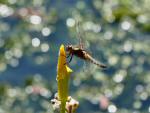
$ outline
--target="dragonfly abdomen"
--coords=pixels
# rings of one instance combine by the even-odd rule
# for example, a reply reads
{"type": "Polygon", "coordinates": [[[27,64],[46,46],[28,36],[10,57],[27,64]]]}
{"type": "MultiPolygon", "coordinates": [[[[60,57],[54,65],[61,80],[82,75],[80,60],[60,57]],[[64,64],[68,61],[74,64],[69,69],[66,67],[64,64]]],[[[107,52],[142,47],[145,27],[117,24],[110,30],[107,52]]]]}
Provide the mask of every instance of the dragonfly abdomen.
{"type": "Polygon", "coordinates": [[[88,56],[87,60],[96,65],[102,68],[107,68],[107,66],[101,63],[95,59],[93,58],[89,55],[88,56]]]}

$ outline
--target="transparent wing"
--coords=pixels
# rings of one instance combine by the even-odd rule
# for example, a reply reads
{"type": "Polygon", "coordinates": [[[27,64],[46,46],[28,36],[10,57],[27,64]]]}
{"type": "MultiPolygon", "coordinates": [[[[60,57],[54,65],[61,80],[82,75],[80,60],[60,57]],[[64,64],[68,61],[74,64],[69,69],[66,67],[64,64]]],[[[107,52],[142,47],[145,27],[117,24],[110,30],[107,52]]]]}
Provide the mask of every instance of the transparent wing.
{"type": "Polygon", "coordinates": [[[79,46],[82,50],[84,48],[83,37],[83,33],[82,35],[83,31],[81,27],[81,23],[77,20],[76,21],[76,33],[77,31],[76,35],[77,33],[77,37],[79,40],[79,46]]]}

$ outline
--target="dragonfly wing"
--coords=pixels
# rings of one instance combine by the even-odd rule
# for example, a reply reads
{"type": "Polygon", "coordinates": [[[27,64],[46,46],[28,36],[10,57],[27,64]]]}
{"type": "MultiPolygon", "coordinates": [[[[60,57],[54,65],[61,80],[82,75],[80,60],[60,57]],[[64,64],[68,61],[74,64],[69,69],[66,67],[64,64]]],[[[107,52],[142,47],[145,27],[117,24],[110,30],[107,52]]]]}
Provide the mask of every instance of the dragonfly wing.
{"type": "Polygon", "coordinates": [[[76,21],[76,28],[77,36],[79,39],[79,46],[82,50],[84,48],[83,37],[82,32],[81,34],[82,30],[82,27],[81,29],[80,22],[78,21],[76,21]]]}

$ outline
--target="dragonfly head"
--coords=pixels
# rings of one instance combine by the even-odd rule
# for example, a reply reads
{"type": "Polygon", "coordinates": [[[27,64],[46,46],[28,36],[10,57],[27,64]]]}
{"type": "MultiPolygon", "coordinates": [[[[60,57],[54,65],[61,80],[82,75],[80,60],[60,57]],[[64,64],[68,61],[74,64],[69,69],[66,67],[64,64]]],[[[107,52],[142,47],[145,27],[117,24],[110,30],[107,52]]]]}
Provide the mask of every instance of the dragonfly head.
{"type": "Polygon", "coordinates": [[[73,46],[71,45],[67,45],[66,47],[66,51],[71,52],[73,50],[73,46]]]}

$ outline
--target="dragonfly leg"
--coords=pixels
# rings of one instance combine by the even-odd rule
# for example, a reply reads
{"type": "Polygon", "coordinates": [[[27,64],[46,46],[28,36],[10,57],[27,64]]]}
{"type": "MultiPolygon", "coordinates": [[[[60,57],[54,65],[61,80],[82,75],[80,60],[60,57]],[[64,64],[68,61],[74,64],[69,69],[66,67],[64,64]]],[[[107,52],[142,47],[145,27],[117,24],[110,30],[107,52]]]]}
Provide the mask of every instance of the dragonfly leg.
{"type": "Polygon", "coordinates": [[[71,57],[69,61],[67,62],[70,63],[72,61],[73,55],[72,53],[71,56],[71,57]]]}
{"type": "MultiPolygon", "coordinates": [[[[73,54],[68,55],[71,56],[69,60],[70,61],[68,61],[63,65],[69,64],[71,61],[73,57],[73,54]]],[[[67,55],[67,57],[68,57],[68,56],[67,55]]]]}

